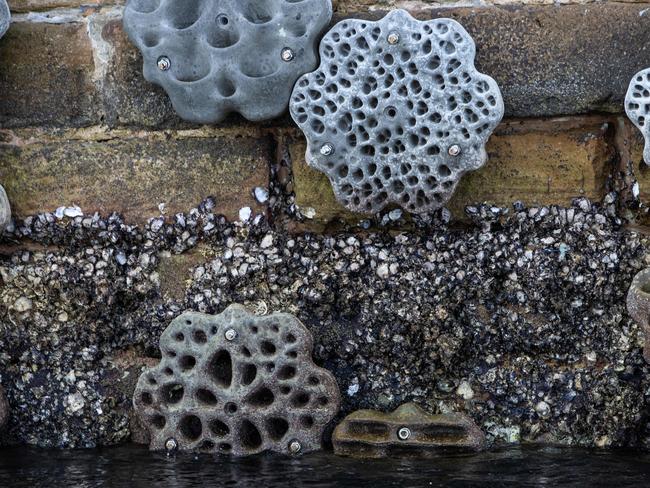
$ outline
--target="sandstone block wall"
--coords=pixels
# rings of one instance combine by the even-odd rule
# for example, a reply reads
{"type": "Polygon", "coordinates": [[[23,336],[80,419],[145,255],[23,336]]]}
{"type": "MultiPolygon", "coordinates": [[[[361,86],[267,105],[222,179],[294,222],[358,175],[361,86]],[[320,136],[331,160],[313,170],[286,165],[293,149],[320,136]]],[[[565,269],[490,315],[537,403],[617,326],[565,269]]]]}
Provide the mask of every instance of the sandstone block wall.
{"type": "MultiPolygon", "coordinates": [[[[122,212],[135,223],[145,222],[163,202],[171,212],[187,208],[207,196],[214,196],[224,214],[235,219],[241,206],[255,207],[254,187],[272,185],[270,166],[278,161],[278,155],[289,155],[297,204],[312,219],[302,226],[320,230],[333,221],[357,222],[362,216],[350,214],[336,203],[326,178],[304,165],[304,139],[288,116],[256,126],[235,115],[216,127],[191,126],[176,117],[164,92],[142,79],[140,54],[127,40],[121,25],[122,1],[18,0],[9,2],[14,14],[12,26],[0,46],[0,178],[19,217],[77,203],[85,211],[122,212]]],[[[597,2],[484,2],[470,6],[455,2],[335,1],[336,21],[345,16],[380,18],[388,8],[405,7],[421,18],[448,16],[460,21],[477,41],[477,68],[495,78],[503,91],[507,117],[488,146],[490,161],[483,169],[465,179],[450,206],[455,218],[462,218],[464,206],[484,202],[507,206],[517,199],[529,204],[566,204],[579,195],[599,200],[612,188],[631,195],[634,178],[644,180],[648,174],[640,164],[640,137],[626,124],[622,104],[628,82],[636,71],[650,64],[650,58],[642,47],[650,42],[650,4],[597,2]]]]}
{"type": "Polygon", "coordinates": [[[315,361],[335,374],[343,396],[341,416],[361,407],[388,411],[413,400],[433,411],[467,412],[492,441],[524,441],[592,446],[650,446],[650,371],[642,356],[643,333],[625,311],[625,296],[634,273],[649,265],[647,227],[628,225],[625,218],[644,224],[644,207],[650,196],[650,172],[641,161],[642,139],[623,114],[623,100],[631,76],[650,62],[650,2],[588,2],[493,0],[474,2],[337,0],[335,22],[347,16],[378,18],[392,7],[404,7],[420,18],[447,16],[459,20],[477,42],[477,69],[497,79],[505,99],[506,117],[488,144],[489,163],[464,178],[449,206],[453,219],[448,225],[444,211],[430,224],[388,219],[392,232],[374,232],[355,226],[367,216],[349,213],[336,202],[327,179],[304,164],[305,140],[288,116],[256,125],[235,116],[216,126],[193,126],[177,118],[164,91],[143,80],[141,58],[121,27],[122,0],[8,0],[14,15],[11,27],[0,43],[0,182],[7,190],[18,223],[0,243],[0,379],[14,412],[0,444],[16,442],[49,447],[90,447],[146,439],[134,421],[131,398],[143,365],[155,364],[160,332],[185,309],[217,314],[233,303],[243,303],[257,313],[287,311],[296,314],[315,336],[315,361]],[[85,215],[65,219],[44,213],[77,204],[85,215]],[[249,206],[256,225],[228,224],[218,213],[236,221],[249,206]],[[332,232],[353,223],[345,233],[332,232]],[[511,207],[505,217],[498,206],[511,207]]]}

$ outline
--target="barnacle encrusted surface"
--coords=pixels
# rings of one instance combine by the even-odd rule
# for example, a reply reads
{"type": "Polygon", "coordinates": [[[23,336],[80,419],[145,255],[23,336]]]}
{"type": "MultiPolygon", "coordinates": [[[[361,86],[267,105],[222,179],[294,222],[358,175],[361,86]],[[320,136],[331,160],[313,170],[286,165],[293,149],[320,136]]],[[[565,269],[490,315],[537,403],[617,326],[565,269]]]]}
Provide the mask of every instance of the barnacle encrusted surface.
{"type": "Polygon", "coordinates": [[[0,37],[2,37],[5,33],[9,27],[10,23],[10,10],[6,1],[7,0],[0,0],[0,37]]]}
{"type": "Polygon", "coordinates": [[[134,406],[151,435],[150,449],[163,450],[168,439],[175,439],[180,450],[197,450],[242,456],[267,451],[290,452],[292,443],[299,442],[301,453],[320,449],[323,429],[339,410],[340,394],[334,377],[327,371],[314,365],[311,358],[313,340],[308,330],[292,315],[279,313],[261,317],[252,316],[241,305],[232,305],[219,315],[213,316],[196,313],[186,313],[175,319],[162,335],[160,342],[162,359],[158,366],[142,373],[134,395],[134,406]]]}
{"type": "Polygon", "coordinates": [[[336,427],[332,440],[336,454],[357,457],[389,457],[395,455],[418,457],[428,457],[438,455],[442,452],[478,451],[485,447],[485,436],[469,416],[459,413],[432,415],[413,403],[406,403],[390,414],[369,410],[360,410],[349,415],[336,427]]]}
{"type": "Polygon", "coordinates": [[[493,79],[476,71],[474,65],[475,45],[468,33],[454,20],[442,19],[420,22],[403,10],[395,10],[378,22],[346,20],[337,24],[324,38],[320,46],[321,65],[315,72],[305,75],[298,81],[290,102],[291,115],[306,135],[308,143],[306,159],[309,165],[327,174],[339,201],[352,210],[362,212],[377,212],[392,201],[412,213],[426,213],[441,207],[451,196],[459,180],[465,172],[479,168],[487,161],[485,142],[503,117],[504,107],[499,88],[493,79]]]}
{"type": "Polygon", "coordinates": [[[168,94],[177,113],[186,120],[202,123],[220,122],[229,112],[239,112],[249,120],[257,121],[273,118],[286,111],[292,88],[299,76],[317,67],[317,41],[333,16],[330,0],[129,0],[124,12],[124,27],[130,38],[143,54],[145,79],[163,87],[168,94]],[[282,54],[288,48],[293,55],[292,60],[284,60],[282,54]],[[160,69],[160,60],[168,60],[167,69],[160,69]]]}
{"type": "Polygon", "coordinates": [[[645,142],[645,146],[643,155],[645,163],[650,165],[650,88],[650,67],[637,73],[631,81],[626,95],[625,104],[626,111],[628,116],[636,127],[642,132],[645,142]]]}

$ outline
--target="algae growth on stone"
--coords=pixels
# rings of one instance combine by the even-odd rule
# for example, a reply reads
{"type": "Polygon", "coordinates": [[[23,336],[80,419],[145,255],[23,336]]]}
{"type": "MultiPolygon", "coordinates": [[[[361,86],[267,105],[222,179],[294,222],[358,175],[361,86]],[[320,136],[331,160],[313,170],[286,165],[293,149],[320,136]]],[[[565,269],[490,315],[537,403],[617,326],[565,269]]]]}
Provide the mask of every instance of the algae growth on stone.
{"type": "Polygon", "coordinates": [[[176,318],[162,335],[160,342],[162,359],[159,365],[144,372],[139,381],[134,396],[134,406],[151,436],[150,449],[155,450],[174,449],[212,452],[242,456],[267,451],[297,454],[321,449],[323,430],[339,410],[340,399],[337,383],[332,375],[312,362],[313,339],[307,329],[293,315],[277,313],[257,318],[240,305],[231,305],[221,314],[214,316],[189,312],[176,318]]]}

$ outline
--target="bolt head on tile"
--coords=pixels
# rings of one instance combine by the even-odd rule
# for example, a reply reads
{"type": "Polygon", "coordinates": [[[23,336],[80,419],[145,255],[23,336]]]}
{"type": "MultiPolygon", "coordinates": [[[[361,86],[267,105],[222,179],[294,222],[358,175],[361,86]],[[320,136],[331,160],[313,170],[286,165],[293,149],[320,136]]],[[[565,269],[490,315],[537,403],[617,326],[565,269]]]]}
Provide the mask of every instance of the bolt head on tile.
{"type": "Polygon", "coordinates": [[[289,450],[292,454],[296,454],[300,452],[302,448],[301,443],[295,440],[293,441],[291,441],[289,445],[289,450]]]}
{"type": "Polygon", "coordinates": [[[158,68],[162,71],[166,71],[170,69],[171,65],[171,62],[169,58],[165,56],[161,56],[157,61],[157,64],[158,68]]]}
{"type": "Polygon", "coordinates": [[[403,427],[398,430],[398,438],[403,441],[407,440],[411,437],[411,433],[410,429],[406,427],[403,427]]]}
{"type": "Polygon", "coordinates": [[[169,438],[165,443],[165,449],[169,452],[171,452],[177,450],[178,446],[178,442],[173,438],[169,438]]]}
{"type": "Polygon", "coordinates": [[[334,147],[331,143],[326,143],[321,147],[320,151],[321,155],[325,156],[329,156],[333,154],[334,152],[334,147]]]}
{"type": "Polygon", "coordinates": [[[393,31],[394,32],[390,32],[387,38],[389,44],[394,45],[398,44],[400,40],[400,37],[398,33],[393,31]]]}
{"type": "Polygon", "coordinates": [[[295,55],[292,49],[288,48],[284,48],[281,53],[282,60],[286,62],[291,62],[295,57],[295,55]]]}

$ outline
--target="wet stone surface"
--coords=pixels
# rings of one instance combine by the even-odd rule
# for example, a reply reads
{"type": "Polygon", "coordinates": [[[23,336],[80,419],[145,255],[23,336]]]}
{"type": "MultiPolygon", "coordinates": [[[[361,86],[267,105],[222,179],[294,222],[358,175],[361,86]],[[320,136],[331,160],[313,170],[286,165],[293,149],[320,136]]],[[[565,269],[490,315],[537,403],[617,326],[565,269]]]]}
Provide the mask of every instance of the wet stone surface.
{"type": "Polygon", "coordinates": [[[9,406],[5,394],[3,387],[0,384],[0,430],[4,427],[8,419],[9,415],[9,406]]]}
{"type": "Polygon", "coordinates": [[[23,220],[7,228],[0,265],[0,334],[0,379],[13,410],[3,442],[21,442],[44,446],[79,447],[119,443],[136,434],[131,399],[143,365],[156,365],[160,335],[173,319],[186,309],[215,314],[238,302],[259,314],[283,311],[296,315],[314,335],[314,363],[333,372],[342,391],[342,416],[361,408],[389,411],[410,400],[435,413],[468,413],[490,441],[538,441],[590,446],[649,445],[650,372],[642,356],[643,332],[626,311],[625,298],[633,276],[647,266],[648,239],[624,228],[615,213],[615,198],[608,196],[601,207],[581,198],[571,207],[511,208],[471,207],[466,210],[475,224],[465,229],[448,228],[441,218],[434,227],[418,221],[402,232],[351,232],[327,236],[276,232],[259,216],[251,216],[250,225],[225,223],[210,200],[188,213],[151,220],[145,228],[133,228],[116,216],[45,214],[23,220]],[[30,248],[12,251],[7,246],[19,239],[30,248]],[[175,294],[162,293],[173,277],[175,294]],[[170,259],[180,263],[168,270],[170,259]]]}
{"type": "Polygon", "coordinates": [[[243,456],[268,451],[295,454],[321,450],[323,430],[338,412],[340,401],[339,390],[335,380],[329,372],[314,365],[311,358],[314,341],[306,328],[293,316],[279,313],[257,318],[240,305],[231,305],[222,313],[215,316],[190,312],[182,314],[164,331],[160,341],[162,360],[155,368],[147,369],[140,378],[134,396],[134,404],[138,414],[150,433],[152,450],[191,450],[243,456]]]}
{"type": "Polygon", "coordinates": [[[335,428],[332,440],[335,454],[356,457],[378,458],[383,457],[436,457],[443,453],[480,451],[485,447],[485,436],[468,416],[456,413],[451,414],[431,415],[413,403],[407,403],[390,413],[385,413],[372,410],[360,410],[349,415],[335,428]]]}

